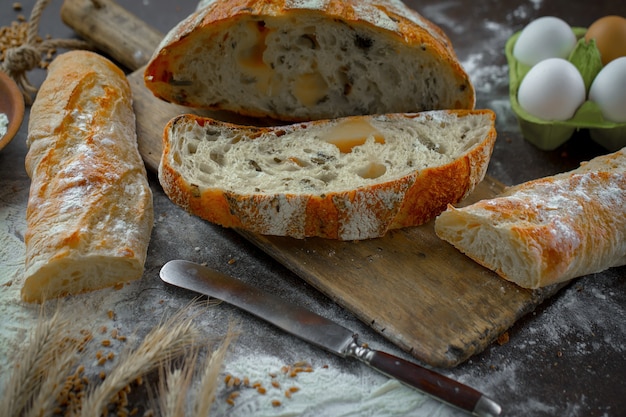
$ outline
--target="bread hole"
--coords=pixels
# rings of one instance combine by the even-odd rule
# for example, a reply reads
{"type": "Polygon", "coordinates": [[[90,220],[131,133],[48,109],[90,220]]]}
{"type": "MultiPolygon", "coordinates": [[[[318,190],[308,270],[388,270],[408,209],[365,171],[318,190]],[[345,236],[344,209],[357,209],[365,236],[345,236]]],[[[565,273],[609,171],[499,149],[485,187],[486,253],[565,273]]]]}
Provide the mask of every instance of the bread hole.
{"type": "Polygon", "coordinates": [[[311,165],[310,163],[299,158],[295,157],[288,157],[287,160],[301,168],[305,168],[311,165]]]}
{"type": "Polygon", "coordinates": [[[336,146],[341,153],[350,153],[356,147],[363,145],[372,136],[375,142],[381,144],[385,144],[385,140],[384,135],[364,118],[351,118],[339,123],[333,127],[326,133],[322,139],[327,142],[336,146]]]}
{"type": "Polygon", "coordinates": [[[187,151],[189,155],[194,155],[197,151],[198,147],[198,143],[195,141],[190,141],[188,142],[187,143],[187,151]]]}
{"type": "Polygon", "coordinates": [[[319,49],[319,44],[317,40],[316,35],[314,34],[314,28],[310,29],[306,30],[309,31],[313,32],[313,33],[306,33],[300,36],[297,41],[297,45],[303,48],[312,49],[319,49]]]}
{"type": "Polygon", "coordinates": [[[182,159],[179,152],[175,152],[172,154],[172,158],[175,163],[175,164],[180,165],[182,164],[182,159]]]}
{"type": "Polygon", "coordinates": [[[383,164],[375,162],[371,162],[367,165],[356,172],[356,174],[365,179],[375,179],[380,177],[386,173],[386,166],[383,164]]]}
{"type": "Polygon", "coordinates": [[[251,69],[266,66],[263,60],[263,56],[266,49],[266,38],[269,33],[264,21],[250,21],[246,23],[246,29],[248,36],[248,42],[244,41],[237,45],[240,48],[237,56],[239,64],[243,67],[251,69]]]}
{"type": "Polygon", "coordinates": [[[316,178],[326,184],[329,183],[337,178],[337,176],[335,173],[331,172],[325,172],[316,176],[316,178]]]}
{"type": "Polygon", "coordinates": [[[213,171],[212,167],[206,163],[201,163],[200,165],[199,163],[198,169],[203,173],[207,174],[211,174],[213,171]]]}
{"type": "Polygon", "coordinates": [[[365,52],[369,51],[373,45],[374,41],[369,37],[367,35],[357,34],[356,33],[354,41],[354,45],[365,52]]]}
{"type": "Polygon", "coordinates": [[[302,105],[309,107],[313,106],[323,101],[327,98],[328,88],[328,84],[319,72],[312,72],[314,73],[301,74],[292,84],[292,92],[294,96],[302,105]]]}
{"type": "Polygon", "coordinates": [[[222,152],[218,152],[214,150],[212,150],[209,155],[210,159],[219,165],[222,166],[224,165],[224,159],[225,161],[224,155],[222,152]]]}

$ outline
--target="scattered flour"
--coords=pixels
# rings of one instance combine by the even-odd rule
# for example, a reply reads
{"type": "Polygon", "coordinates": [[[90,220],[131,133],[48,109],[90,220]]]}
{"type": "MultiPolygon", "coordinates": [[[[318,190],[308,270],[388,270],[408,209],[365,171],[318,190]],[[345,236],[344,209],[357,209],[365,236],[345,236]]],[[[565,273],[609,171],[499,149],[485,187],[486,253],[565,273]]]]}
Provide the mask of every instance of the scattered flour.
{"type": "Polygon", "coordinates": [[[329,366],[312,364],[313,372],[301,372],[294,377],[285,372],[285,363],[276,357],[254,354],[242,355],[227,363],[224,372],[240,379],[248,377],[251,385],[258,383],[267,391],[262,396],[254,387],[229,387],[222,383],[212,415],[235,417],[239,416],[274,417],[299,416],[303,417],[324,416],[342,417],[347,416],[377,417],[414,416],[450,416],[451,409],[409,388],[394,380],[368,372],[353,374],[329,366]],[[234,405],[230,405],[225,401],[234,390],[240,394],[234,399],[234,405]],[[295,387],[289,398],[284,393],[295,387]]]}

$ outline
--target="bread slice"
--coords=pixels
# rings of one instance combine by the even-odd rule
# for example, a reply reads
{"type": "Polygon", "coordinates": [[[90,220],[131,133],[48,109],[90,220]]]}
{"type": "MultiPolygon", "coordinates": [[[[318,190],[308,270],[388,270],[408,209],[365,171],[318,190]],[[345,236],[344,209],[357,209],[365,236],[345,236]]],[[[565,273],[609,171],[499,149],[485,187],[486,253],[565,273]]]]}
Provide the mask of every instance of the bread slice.
{"type": "Polygon", "coordinates": [[[114,286],[138,279],[142,276],[153,223],[153,203],[144,165],[138,150],[135,121],[130,87],[123,71],[102,56],[86,51],[72,51],[59,55],[49,66],[47,79],[42,84],[30,113],[26,170],[32,180],[26,214],[26,235],[25,280],[21,292],[23,300],[32,302],[114,286]]]}
{"type": "Polygon", "coordinates": [[[235,125],[193,115],[182,115],[170,121],[164,132],[164,150],[159,169],[159,180],[171,200],[197,216],[226,227],[241,228],[255,233],[303,238],[314,236],[344,240],[358,240],[383,236],[388,230],[425,223],[445,209],[447,204],[460,201],[483,179],[496,137],[494,113],[489,110],[428,111],[420,114],[394,114],[374,116],[356,116],[275,127],[252,127],[235,125]]]}
{"type": "Polygon", "coordinates": [[[626,264],[626,147],[618,152],[598,157],[571,171],[531,181],[509,188],[497,198],[480,201],[472,205],[458,209],[451,206],[435,220],[435,229],[437,234],[479,263],[493,270],[506,279],[526,288],[536,288],[570,280],[577,277],[602,271],[612,267],[626,264]]]}
{"type": "Polygon", "coordinates": [[[410,112],[439,109],[473,109],[475,102],[474,88],[458,61],[450,41],[441,29],[398,0],[351,0],[305,1],[281,0],[217,0],[206,2],[206,6],[183,21],[164,38],[145,70],[145,85],[157,96],[167,101],[193,107],[230,111],[246,115],[292,121],[316,120],[353,115],[410,112]]]}

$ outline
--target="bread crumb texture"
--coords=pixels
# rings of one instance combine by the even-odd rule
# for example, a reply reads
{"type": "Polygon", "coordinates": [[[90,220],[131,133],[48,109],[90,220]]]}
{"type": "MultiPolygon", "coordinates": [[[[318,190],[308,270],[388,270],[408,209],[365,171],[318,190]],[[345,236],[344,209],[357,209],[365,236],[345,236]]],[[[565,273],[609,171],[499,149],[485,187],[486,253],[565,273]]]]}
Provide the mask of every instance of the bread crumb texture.
{"type": "Polygon", "coordinates": [[[473,85],[459,63],[448,39],[440,29],[398,1],[369,1],[349,2],[329,1],[237,2],[214,1],[181,23],[166,36],[145,71],[146,84],[157,96],[169,101],[193,107],[228,110],[252,116],[264,116],[282,120],[303,121],[362,114],[377,114],[444,109],[473,108],[475,101],[473,85]]]}
{"type": "Polygon", "coordinates": [[[423,223],[445,209],[446,203],[458,201],[471,191],[484,175],[495,139],[494,116],[490,111],[443,111],[406,115],[360,116],[267,128],[244,127],[192,116],[183,116],[171,121],[166,130],[164,152],[159,172],[161,182],[170,199],[193,213],[224,226],[245,228],[258,233],[298,237],[321,236],[349,240],[382,236],[388,229],[423,223]]]}

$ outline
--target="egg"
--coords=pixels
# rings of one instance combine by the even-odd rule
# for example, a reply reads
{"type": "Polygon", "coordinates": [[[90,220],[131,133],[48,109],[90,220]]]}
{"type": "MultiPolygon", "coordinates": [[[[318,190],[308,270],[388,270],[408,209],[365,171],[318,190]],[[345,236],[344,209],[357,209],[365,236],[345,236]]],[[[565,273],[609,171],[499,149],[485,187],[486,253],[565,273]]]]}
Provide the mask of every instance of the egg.
{"type": "Polygon", "coordinates": [[[595,102],[599,107],[605,119],[617,123],[626,123],[626,57],[620,57],[607,64],[598,74],[591,85],[589,93],[589,100],[595,102]]]}
{"type": "Polygon", "coordinates": [[[525,111],[538,118],[545,120],[566,120],[571,118],[586,99],[586,88],[581,74],[573,64],[563,58],[549,58],[538,63],[532,67],[523,79],[518,90],[518,102],[525,111]]]}
{"type": "Polygon", "coordinates": [[[545,59],[552,58],[567,58],[577,42],[576,36],[569,25],[563,20],[559,18],[550,16],[545,16],[532,21],[521,31],[513,49],[513,56],[520,62],[529,66],[532,66],[545,59]]]}
{"type": "Polygon", "coordinates": [[[603,66],[615,59],[626,55],[626,18],[619,16],[606,16],[595,21],[588,29],[585,35],[585,39],[588,43],[592,39],[596,40],[596,45],[600,53],[603,66]]]}

